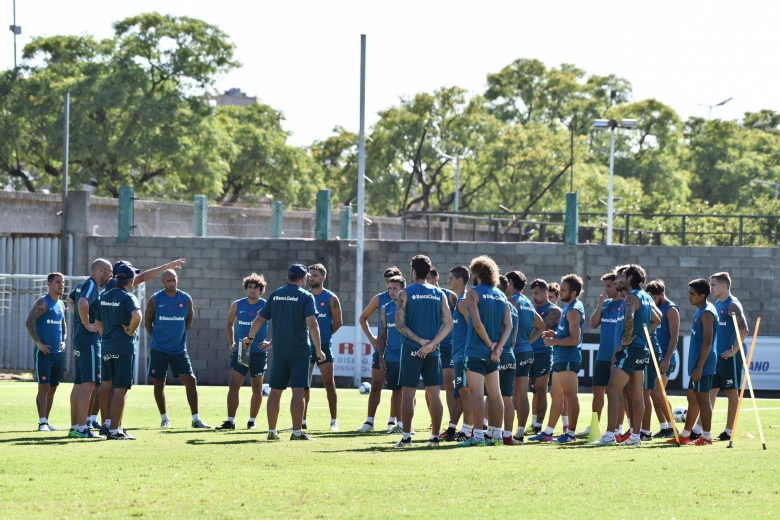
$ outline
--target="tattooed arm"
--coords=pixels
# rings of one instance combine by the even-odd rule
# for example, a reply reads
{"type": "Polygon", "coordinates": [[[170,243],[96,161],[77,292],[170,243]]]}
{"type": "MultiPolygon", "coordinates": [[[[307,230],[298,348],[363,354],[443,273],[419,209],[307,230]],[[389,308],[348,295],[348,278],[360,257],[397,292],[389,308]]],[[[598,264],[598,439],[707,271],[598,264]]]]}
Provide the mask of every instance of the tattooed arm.
{"type": "Polygon", "coordinates": [[[25,323],[28,333],[36,345],[39,350],[45,354],[49,354],[51,351],[51,346],[43,344],[38,337],[35,326],[36,320],[46,312],[46,303],[43,298],[39,298],[30,312],[25,323]]]}
{"type": "Polygon", "coordinates": [[[544,319],[545,326],[547,327],[547,330],[555,330],[560,322],[561,316],[561,309],[554,305],[548,312],[544,319]]]}
{"type": "Polygon", "coordinates": [[[724,352],[721,356],[722,358],[727,359],[735,355],[743,343],[748,332],[748,326],[742,307],[733,301],[729,306],[728,313],[731,315],[735,315],[737,319],[737,324],[739,329],[737,335],[737,340],[730,350],[724,352]]]}
{"type": "Polygon", "coordinates": [[[631,345],[635,338],[634,331],[634,318],[636,311],[639,307],[640,303],[638,296],[632,293],[626,295],[624,302],[625,311],[624,326],[624,334],[620,344],[625,347],[631,345]]]}
{"type": "Polygon", "coordinates": [[[396,329],[404,336],[414,342],[422,345],[422,343],[427,341],[421,338],[408,328],[405,322],[406,318],[407,294],[405,290],[401,290],[397,299],[396,322],[396,329]]]}

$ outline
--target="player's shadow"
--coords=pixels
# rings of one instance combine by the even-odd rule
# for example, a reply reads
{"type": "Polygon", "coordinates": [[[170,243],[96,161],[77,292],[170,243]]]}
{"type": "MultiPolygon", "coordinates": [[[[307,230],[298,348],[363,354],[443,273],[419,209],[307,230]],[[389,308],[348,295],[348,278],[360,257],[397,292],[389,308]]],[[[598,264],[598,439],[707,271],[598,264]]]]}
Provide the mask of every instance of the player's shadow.
{"type": "Polygon", "coordinates": [[[199,439],[191,439],[186,441],[187,444],[195,446],[206,445],[223,445],[238,444],[257,443],[261,442],[261,439],[252,439],[248,440],[246,439],[236,440],[214,441],[206,441],[199,439]]]}
{"type": "MultiPolygon", "coordinates": [[[[393,434],[389,435],[381,432],[363,433],[351,432],[347,431],[343,432],[336,432],[325,431],[321,432],[308,432],[313,438],[358,438],[389,438],[396,434],[393,434]]],[[[401,434],[396,435],[400,436],[401,434]]]]}
{"type": "Polygon", "coordinates": [[[0,443],[4,444],[9,443],[16,445],[34,445],[39,446],[42,444],[53,445],[69,444],[73,442],[67,438],[59,437],[52,437],[48,438],[42,437],[25,437],[21,438],[12,438],[0,440],[0,443]]]}
{"type": "MultiPolygon", "coordinates": [[[[571,450],[584,449],[603,449],[612,447],[617,448],[626,449],[626,447],[621,445],[616,444],[607,446],[587,444],[562,444],[557,447],[557,449],[571,450]]],[[[658,444],[651,444],[645,443],[636,449],[643,449],[674,448],[678,446],[664,443],[658,444]]]]}

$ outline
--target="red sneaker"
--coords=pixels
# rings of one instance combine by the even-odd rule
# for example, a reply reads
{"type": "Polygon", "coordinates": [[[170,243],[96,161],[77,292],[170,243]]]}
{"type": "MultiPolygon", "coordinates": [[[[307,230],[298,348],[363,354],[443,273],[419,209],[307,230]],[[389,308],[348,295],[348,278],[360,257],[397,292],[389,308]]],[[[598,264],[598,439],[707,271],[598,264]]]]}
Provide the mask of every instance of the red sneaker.
{"type": "Polygon", "coordinates": [[[563,426],[563,431],[564,433],[568,432],[569,428],[568,426],[563,426]]]}
{"type": "Polygon", "coordinates": [[[503,444],[507,446],[511,446],[515,444],[513,440],[511,435],[509,436],[502,436],[503,444]]]}
{"type": "MultiPolygon", "coordinates": [[[[678,436],[679,442],[682,446],[683,445],[691,444],[690,437],[678,436]]],[[[676,440],[673,437],[665,441],[669,444],[677,444],[676,440]]]]}
{"type": "Polygon", "coordinates": [[[712,445],[712,440],[707,440],[702,437],[699,437],[696,441],[692,443],[693,445],[698,446],[708,445],[712,445]]]}
{"type": "Polygon", "coordinates": [[[449,428],[439,436],[440,440],[445,441],[451,441],[455,440],[456,433],[458,433],[453,429],[449,428]]]}
{"type": "Polygon", "coordinates": [[[615,439],[618,444],[623,442],[627,440],[631,436],[631,432],[629,431],[622,434],[617,434],[615,435],[615,439]]]}

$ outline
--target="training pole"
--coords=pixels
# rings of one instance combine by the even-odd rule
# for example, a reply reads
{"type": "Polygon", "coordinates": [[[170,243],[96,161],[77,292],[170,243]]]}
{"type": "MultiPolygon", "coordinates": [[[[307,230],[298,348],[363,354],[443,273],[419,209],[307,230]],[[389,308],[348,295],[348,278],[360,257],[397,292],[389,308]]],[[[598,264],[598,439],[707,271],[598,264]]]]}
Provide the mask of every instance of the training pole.
{"type": "MultiPolygon", "coordinates": [[[[766,443],[760,421],[757,403],[754,394],[752,383],[749,372],[750,365],[749,364],[752,360],[755,345],[760,324],[760,316],[757,321],[750,352],[747,361],[741,345],[739,351],[742,358],[745,372],[745,376],[752,400],[758,428],[763,449],[766,450],[766,443]]],[[[735,418],[735,422],[729,446],[730,448],[735,436],[735,432],[743,395],[744,395],[744,385],[742,385],[741,393],[735,418]]],[[[732,315],[737,336],[739,339],[739,330],[736,315],[732,315]]]]}
{"type": "Polygon", "coordinates": [[[360,113],[358,151],[357,200],[357,210],[356,271],[355,300],[355,361],[353,377],[353,383],[356,388],[361,384],[363,333],[358,322],[363,309],[363,279],[364,257],[364,190],[365,168],[365,75],[366,53],[366,35],[362,34],[361,39],[360,76],[360,113]]]}
{"type": "MultiPolygon", "coordinates": [[[[741,386],[737,410],[735,416],[734,424],[732,429],[732,433],[728,448],[733,448],[733,441],[736,436],[736,428],[737,426],[746,386],[743,381],[741,386]]],[[[758,318],[754,332],[753,338],[747,361],[748,364],[744,367],[746,371],[749,370],[749,365],[752,360],[755,345],[760,324],[760,318],[758,318]]]]}
{"type": "Polygon", "coordinates": [[[672,426],[676,444],[679,448],[680,444],[678,434],[665,388],[662,377],[661,371],[653,349],[653,345],[647,325],[643,323],[643,326],[648,345],[657,375],[657,384],[660,384],[664,401],[666,408],[668,417],[672,426]]]}

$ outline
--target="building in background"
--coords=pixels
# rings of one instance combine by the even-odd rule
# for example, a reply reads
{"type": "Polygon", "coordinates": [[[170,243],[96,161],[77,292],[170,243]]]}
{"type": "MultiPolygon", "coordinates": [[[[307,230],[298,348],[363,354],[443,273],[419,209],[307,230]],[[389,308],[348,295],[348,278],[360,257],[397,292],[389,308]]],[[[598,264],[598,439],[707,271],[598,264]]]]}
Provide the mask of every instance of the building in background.
{"type": "Polygon", "coordinates": [[[210,99],[215,102],[217,106],[227,106],[231,105],[236,106],[248,106],[255,103],[263,104],[263,101],[256,96],[248,96],[246,93],[242,92],[240,88],[231,88],[222,94],[211,96],[210,99]]]}

